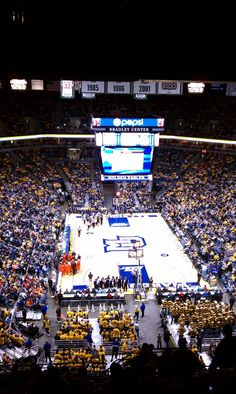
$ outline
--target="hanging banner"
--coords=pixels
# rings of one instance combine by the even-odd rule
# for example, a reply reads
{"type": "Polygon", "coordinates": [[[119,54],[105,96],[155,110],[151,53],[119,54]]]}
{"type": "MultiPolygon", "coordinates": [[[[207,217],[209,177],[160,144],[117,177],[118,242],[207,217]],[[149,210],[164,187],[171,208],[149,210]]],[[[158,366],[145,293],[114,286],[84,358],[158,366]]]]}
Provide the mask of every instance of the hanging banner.
{"type": "Polygon", "coordinates": [[[116,82],[112,81],[107,83],[107,93],[110,94],[130,94],[130,82],[116,82]]]}
{"type": "Polygon", "coordinates": [[[174,81],[166,82],[162,81],[164,82],[158,82],[158,85],[157,90],[158,94],[175,95],[181,95],[182,93],[182,83],[178,81],[174,81]]]}
{"type": "Polygon", "coordinates": [[[133,82],[133,93],[136,94],[156,94],[156,82],[152,81],[147,81],[139,80],[133,82]]]}
{"type": "Polygon", "coordinates": [[[33,79],[31,81],[31,89],[34,90],[44,90],[44,82],[43,80],[33,79]]]}
{"type": "Polygon", "coordinates": [[[105,84],[104,81],[82,81],[82,85],[81,92],[84,93],[104,93],[105,89],[104,88],[105,84]]]}
{"type": "Polygon", "coordinates": [[[236,96],[236,83],[232,82],[228,82],[230,83],[227,83],[226,94],[228,96],[236,96]]]}
{"type": "Polygon", "coordinates": [[[70,80],[61,80],[60,87],[61,98],[74,98],[75,96],[75,94],[74,81],[70,80]]]}
{"type": "Polygon", "coordinates": [[[81,90],[81,81],[74,81],[74,87],[75,91],[76,91],[80,92],[81,90]]]}

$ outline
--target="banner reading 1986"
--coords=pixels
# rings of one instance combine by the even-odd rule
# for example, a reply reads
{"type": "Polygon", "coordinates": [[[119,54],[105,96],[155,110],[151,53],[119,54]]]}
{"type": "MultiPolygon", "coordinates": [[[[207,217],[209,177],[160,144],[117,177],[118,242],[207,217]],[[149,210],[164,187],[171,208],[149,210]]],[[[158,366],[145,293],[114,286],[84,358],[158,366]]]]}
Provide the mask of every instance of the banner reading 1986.
{"type": "Polygon", "coordinates": [[[130,94],[130,82],[116,82],[112,81],[107,83],[107,93],[112,94],[130,94]]]}

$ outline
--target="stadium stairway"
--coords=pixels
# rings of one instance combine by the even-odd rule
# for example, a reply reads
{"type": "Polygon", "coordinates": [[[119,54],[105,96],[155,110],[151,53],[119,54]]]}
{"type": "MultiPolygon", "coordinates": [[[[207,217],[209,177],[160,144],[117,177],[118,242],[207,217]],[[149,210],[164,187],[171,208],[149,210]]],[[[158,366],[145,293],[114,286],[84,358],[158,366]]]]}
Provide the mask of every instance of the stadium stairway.
{"type": "Polygon", "coordinates": [[[103,186],[104,199],[105,205],[107,209],[111,209],[113,206],[113,198],[117,197],[116,196],[116,192],[115,185],[114,183],[104,183],[103,186]]]}
{"type": "Polygon", "coordinates": [[[16,154],[14,150],[9,150],[9,152],[10,158],[12,162],[15,165],[13,166],[18,166],[22,161],[22,159],[16,154]]]}
{"type": "Polygon", "coordinates": [[[95,177],[96,179],[95,174],[95,162],[93,158],[91,158],[89,159],[90,171],[90,175],[92,183],[94,183],[95,185],[95,186],[93,185],[92,187],[95,187],[96,189],[95,177]]]}

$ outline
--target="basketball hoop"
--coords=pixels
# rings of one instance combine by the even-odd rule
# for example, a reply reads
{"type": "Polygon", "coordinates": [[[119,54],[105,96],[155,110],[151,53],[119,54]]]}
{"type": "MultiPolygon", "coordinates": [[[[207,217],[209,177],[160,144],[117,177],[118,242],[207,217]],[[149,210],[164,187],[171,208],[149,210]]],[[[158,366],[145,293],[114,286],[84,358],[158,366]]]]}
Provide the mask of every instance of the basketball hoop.
{"type": "Polygon", "coordinates": [[[141,291],[142,289],[142,268],[140,259],[144,257],[144,252],[142,247],[141,249],[141,245],[140,241],[136,241],[133,246],[133,249],[128,250],[128,258],[135,258],[137,266],[136,271],[137,272],[136,277],[136,286],[135,286],[137,291],[141,291]]]}

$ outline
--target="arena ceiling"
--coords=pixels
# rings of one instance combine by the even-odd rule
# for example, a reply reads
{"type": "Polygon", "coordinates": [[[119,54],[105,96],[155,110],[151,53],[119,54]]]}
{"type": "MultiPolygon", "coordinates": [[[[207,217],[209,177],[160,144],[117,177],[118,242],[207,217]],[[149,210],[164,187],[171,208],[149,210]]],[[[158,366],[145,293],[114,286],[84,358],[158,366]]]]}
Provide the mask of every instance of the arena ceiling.
{"type": "Polygon", "coordinates": [[[228,12],[226,25],[222,24],[224,19],[222,6],[217,12],[216,6],[207,16],[206,10],[182,8],[179,4],[176,8],[169,4],[163,5],[152,0],[141,2],[134,0],[107,0],[79,2],[68,0],[59,4],[47,1],[8,0],[6,7],[1,6],[0,18],[1,50],[0,75],[16,75],[26,77],[45,77],[104,80],[125,80],[148,79],[232,81],[236,80],[236,64],[232,43],[234,35],[231,29],[230,17],[228,12]]]}

